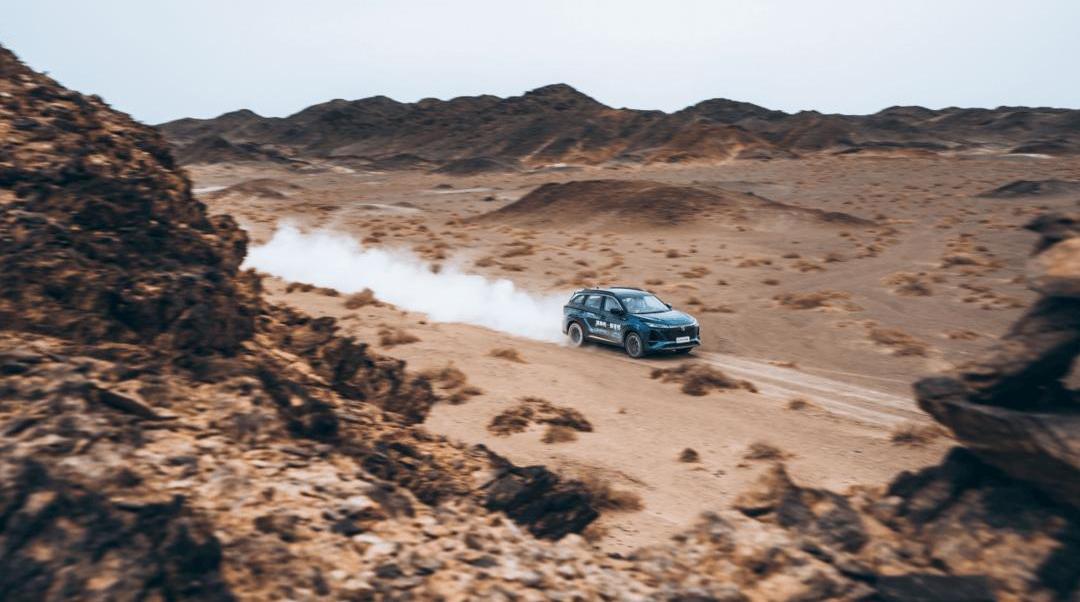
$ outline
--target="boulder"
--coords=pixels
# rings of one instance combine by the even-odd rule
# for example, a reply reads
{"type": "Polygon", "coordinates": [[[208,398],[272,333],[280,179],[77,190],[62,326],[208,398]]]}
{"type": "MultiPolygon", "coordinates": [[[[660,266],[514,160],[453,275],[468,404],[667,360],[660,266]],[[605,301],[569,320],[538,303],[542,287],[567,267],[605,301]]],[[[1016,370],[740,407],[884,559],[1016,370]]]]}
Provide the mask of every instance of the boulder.
{"type": "Polygon", "coordinates": [[[986,355],[959,368],[955,374],[924,379],[914,384],[919,406],[953,431],[959,440],[980,457],[1018,479],[1030,482],[1073,507],[1080,507],[1080,395],[1066,384],[1080,350],[1080,229],[1075,215],[1053,214],[1036,219],[1027,227],[1041,235],[1031,265],[1031,286],[1043,295],[986,355]]]}

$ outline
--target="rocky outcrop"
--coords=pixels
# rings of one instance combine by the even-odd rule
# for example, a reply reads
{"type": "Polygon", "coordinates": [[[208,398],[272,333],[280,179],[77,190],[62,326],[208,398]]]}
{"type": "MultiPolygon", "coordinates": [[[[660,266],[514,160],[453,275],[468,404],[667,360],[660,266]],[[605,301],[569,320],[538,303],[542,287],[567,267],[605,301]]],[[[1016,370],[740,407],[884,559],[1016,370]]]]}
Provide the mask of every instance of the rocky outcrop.
{"type": "Polygon", "coordinates": [[[6,51],[0,58],[0,232],[0,321],[6,328],[53,334],[88,342],[105,340],[158,345],[195,351],[232,351],[254,334],[254,284],[237,273],[245,253],[246,237],[229,217],[209,218],[201,204],[191,199],[189,182],[174,169],[168,146],[159,134],[108,108],[101,100],[68,91],[25,69],[6,51]]]}
{"type": "Polygon", "coordinates": [[[950,429],[979,456],[1017,478],[1032,482],[1059,499],[1080,509],[1080,394],[1065,383],[1080,353],[1080,245],[1080,228],[1077,215],[1056,214],[1041,217],[1028,226],[1041,236],[1031,263],[1031,287],[1043,296],[1025,313],[987,356],[961,367],[955,375],[924,379],[915,385],[920,406],[950,429]]]}
{"type": "MultiPolygon", "coordinates": [[[[305,592],[344,591],[326,584],[336,566],[375,567],[369,539],[357,539],[381,523],[404,524],[442,504],[457,503],[478,520],[498,511],[484,509],[485,485],[497,464],[488,453],[436,438],[415,427],[438,399],[426,379],[407,373],[404,362],[371,353],[365,344],[342,335],[333,319],[315,319],[263,301],[257,276],[239,271],[247,239],[229,217],[208,217],[159,135],[95,99],[70,92],[22,65],[0,47],[0,347],[0,596],[4,599],[205,599],[306,597],[305,592]]],[[[545,488],[530,488],[517,502],[550,498],[552,490],[575,497],[581,518],[564,528],[558,518],[566,508],[540,501],[539,510],[514,516],[528,529],[536,522],[550,538],[582,529],[597,516],[584,489],[550,474],[545,488]]]]}

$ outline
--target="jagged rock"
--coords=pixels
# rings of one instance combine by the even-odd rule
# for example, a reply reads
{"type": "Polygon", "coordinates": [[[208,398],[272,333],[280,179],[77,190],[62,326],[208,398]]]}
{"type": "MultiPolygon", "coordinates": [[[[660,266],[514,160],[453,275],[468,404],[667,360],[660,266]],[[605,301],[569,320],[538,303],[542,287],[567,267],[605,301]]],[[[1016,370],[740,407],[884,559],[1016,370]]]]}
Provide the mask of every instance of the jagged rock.
{"type": "Polygon", "coordinates": [[[877,595],[882,602],[998,602],[985,576],[947,576],[928,574],[907,574],[909,575],[883,576],[876,581],[877,595]]]}
{"type": "Polygon", "coordinates": [[[1080,298],[1071,294],[1080,281],[1080,230],[1071,216],[1059,214],[1038,218],[1027,226],[1041,235],[1034,261],[1043,270],[1031,276],[1035,288],[1045,295],[1015,323],[1001,341],[987,355],[959,368],[957,375],[927,378],[914,385],[919,406],[954,431],[958,438],[986,460],[1020,479],[1031,481],[1066,502],[1080,508],[1080,397],[1064,384],[1080,352],[1080,298]]]}
{"type": "Polygon", "coordinates": [[[590,496],[581,484],[563,480],[542,466],[515,467],[509,465],[489,484],[485,505],[489,509],[503,511],[515,521],[524,525],[537,537],[558,539],[570,533],[579,532],[598,517],[599,513],[592,507],[590,496]]]}
{"type": "Polygon", "coordinates": [[[1049,297],[1061,297],[1080,298],[1080,238],[1073,238],[1056,243],[1034,257],[1028,265],[1028,279],[1033,289],[1049,297]]]}
{"type": "Polygon", "coordinates": [[[181,496],[155,501],[122,502],[111,500],[90,488],[53,477],[45,467],[33,461],[5,462],[0,468],[0,575],[0,600],[86,599],[142,599],[150,596],[165,599],[233,600],[233,596],[220,574],[222,548],[205,520],[191,512],[181,496]]]}
{"type": "Polygon", "coordinates": [[[203,206],[191,198],[189,182],[174,169],[168,146],[158,133],[107,107],[102,101],[66,91],[20,64],[10,52],[0,49],[0,91],[6,100],[0,104],[0,187],[14,194],[0,206],[0,321],[8,328],[58,335],[87,342],[106,340],[153,343],[160,346],[196,350],[232,350],[253,334],[254,307],[252,281],[237,276],[247,239],[231,218],[208,219],[203,206]]]}

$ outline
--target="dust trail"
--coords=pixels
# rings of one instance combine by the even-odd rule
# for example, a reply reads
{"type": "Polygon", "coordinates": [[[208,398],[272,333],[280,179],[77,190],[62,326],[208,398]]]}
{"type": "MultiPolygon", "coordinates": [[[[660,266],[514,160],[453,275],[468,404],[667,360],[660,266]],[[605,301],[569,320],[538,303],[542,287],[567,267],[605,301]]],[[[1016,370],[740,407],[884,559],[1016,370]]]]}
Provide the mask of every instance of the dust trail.
{"type": "Polygon", "coordinates": [[[468,323],[532,339],[553,342],[563,342],[560,324],[562,307],[569,295],[536,295],[519,289],[508,279],[491,280],[479,275],[465,273],[451,261],[435,274],[430,263],[407,251],[364,247],[349,235],[327,230],[304,232],[292,225],[281,225],[267,243],[250,249],[244,265],[286,279],[335,289],[343,293],[351,293],[370,288],[377,298],[407,310],[425,313],[432,321],[468,323]]]}

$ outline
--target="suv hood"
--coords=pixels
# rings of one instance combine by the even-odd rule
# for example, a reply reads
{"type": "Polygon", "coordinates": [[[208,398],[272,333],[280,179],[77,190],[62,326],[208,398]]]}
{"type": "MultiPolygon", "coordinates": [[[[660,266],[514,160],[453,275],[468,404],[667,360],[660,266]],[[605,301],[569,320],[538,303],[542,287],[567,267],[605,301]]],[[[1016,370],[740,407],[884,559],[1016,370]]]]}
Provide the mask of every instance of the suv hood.
{"type": "Polygon", "coordinates": [[[694,324],[695,320],[689,315],[683,312],[675,310],[670,310],[665,312],[645,314],[636,314],[646,324],[662,326],[681,326],[694,324]]]}

